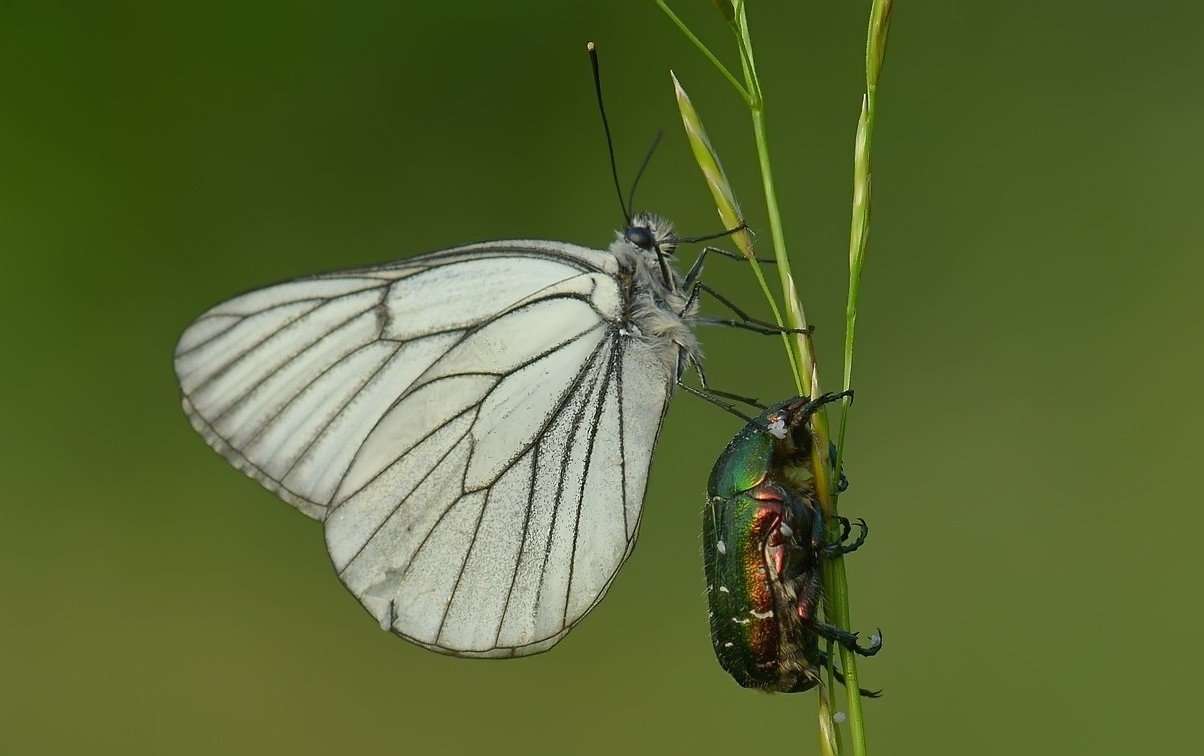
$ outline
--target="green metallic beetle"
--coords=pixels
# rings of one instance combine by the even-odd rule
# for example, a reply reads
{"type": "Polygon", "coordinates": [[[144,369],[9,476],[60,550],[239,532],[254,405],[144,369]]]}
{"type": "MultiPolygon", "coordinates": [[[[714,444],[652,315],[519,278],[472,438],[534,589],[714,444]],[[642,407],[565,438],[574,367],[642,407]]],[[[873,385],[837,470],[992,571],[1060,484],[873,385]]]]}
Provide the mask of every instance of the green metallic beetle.
{"type": "Polygon", "coordinates": [[[818,641],[828,639],[866,657],[875,654],[881,647],[880,633],[876,633],[868,647],[858,646],[857,635],[823,623],[817,617],[822,598],[821,559],[852,552],[864,542],[868,530],[863,520],[858,522],[860,532],[853,542],[847,543],[852,529],[847,519],[839,518],[844,529],[839,544],[825,545],[825,520],[815,494],[810,463],[812,438],[806,421],[820,407],[852,392],[823,395],[812,401],[800,396],[774,405],[746,425],[727,446],[714,465],[710,478],[704,515],[704,558],[713,646],[721,666],[742,686],[777,692],[801,692],[816,686],[827,658],[818,641]]]}

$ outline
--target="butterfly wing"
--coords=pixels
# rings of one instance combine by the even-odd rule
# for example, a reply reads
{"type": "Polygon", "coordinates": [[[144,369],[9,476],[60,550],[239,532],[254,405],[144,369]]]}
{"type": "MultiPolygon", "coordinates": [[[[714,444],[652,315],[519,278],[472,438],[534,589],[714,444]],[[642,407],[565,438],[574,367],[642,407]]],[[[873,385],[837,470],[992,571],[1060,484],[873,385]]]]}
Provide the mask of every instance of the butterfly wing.
{"type": "Polygon", "coordinates": [[[325,521],[328,549],[340,578],[383,626],[432,649],[463,655],[523,655],[549,648],[600,599],[634,543],[650,457],[672,383],[663,352],[619,332],[625,304],[612,255],[549,242],[509,242],[437,253],[388,267],[319,276],[252,292],[211,309],[184,332],[175,360],[189,417],[207,441],[232,463],[303,511],[325,521]]]}

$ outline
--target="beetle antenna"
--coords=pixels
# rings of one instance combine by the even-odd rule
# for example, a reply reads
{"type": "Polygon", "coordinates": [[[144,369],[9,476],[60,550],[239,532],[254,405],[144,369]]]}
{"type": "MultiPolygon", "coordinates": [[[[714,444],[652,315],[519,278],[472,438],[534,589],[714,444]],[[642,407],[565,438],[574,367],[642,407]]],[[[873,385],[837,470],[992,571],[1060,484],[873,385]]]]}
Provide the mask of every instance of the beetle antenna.
{"type": "Polygon", "coordinates": [[[624,226],[629,226],[631,222],[631,217],[628,207],[625,203],[618,174],[612,137],[603,101],[599,63],[595,45],[592,41],[587,43],[587,49],[590,59],[597,99],[606,139],[612,175],[619,202],[624,215],[624,226]]]}
{"type": "Polygon", "coordinates": [[[807,401],[797,412],[792,419],[791,424],[796,425],[806,422],[807,419],[824,405],[835,402],[843,398],[848,397],[851,403],[855,393],[853,389],[849,389],[835,393],[826,393],[812,400],[807,401]]]}

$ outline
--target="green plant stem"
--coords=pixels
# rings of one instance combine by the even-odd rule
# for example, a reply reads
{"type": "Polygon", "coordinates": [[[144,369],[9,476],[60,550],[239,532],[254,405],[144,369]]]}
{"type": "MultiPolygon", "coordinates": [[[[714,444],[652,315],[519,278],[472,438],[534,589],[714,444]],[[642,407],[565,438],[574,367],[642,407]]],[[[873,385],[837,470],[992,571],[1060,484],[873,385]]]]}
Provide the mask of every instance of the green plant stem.
{"type": "MultiPolygon", "coordinates": [[[[866,65],[866,88],[857,125],[854,153],[854,173],[849,256],[849,274],[843,366],[843,386],[847,391],[852,385],[853,356],[860,285],[868,243],[872,190],[871,152],[876,114],[877,85],[884,59],[892,0],[873,0],[867,36],[866,65]]],[[[852,401],[847,398],[842,401],[837,447],[836,469],[839,469],[844,450],[849,410],[852,401]]]]}
{"type": "MultiPolygon", "coordinates": [[[[735,228],[743,222],[744,218],[722,166],[717,153],[709,139],[695,107],[676,76],[671,72],[676,97],[688,140],[714,199],[721,220],[727,228],[735,228]]],[[[733,241],[750,262],[753,273],[770,307],[774,321],[780,329],[784,324],[781,312],[756,259],[752,237],[746,229],[732,234],[733,241]]],[[[784,330],[780,335],[788,355],[792,355],[790,336],[784,330]]],[[[801,381],[793,357],[788,360],[797,385],[801,381]]]]}
{"type": "MultiPolygon", "coordinates": [[[[839,728],[835,725],[828,698],[824,689],[818,689],[819,704],[819,737],[820,749],[822,756],[835,756],[840,753],[839,738],[839,728]]],[[[834,690],[829,685],[828,690],[834,690]]]]}
{"type": "MultiPolygon", "coordinates": [[[[807,329],[807,321],[791,274],[769,155],[765,113],[765,101],[757,74],[745,6],[742,1],[736,5],[736,31],[747,88],[761,107],[752,109],[753,126],[772,240],[790,325],[797,329],[807,329]]],[[[814,414],[811,421],[813,439],[811,463],[817,497],[824,513],[835,525],[836,507],[833,482],[832,461],[828,458],[829,434],[825,412],[814,414]]],[[[825,613],[831,623],[846,630],[851,626],[846,573],[843,558],[838,557],[825,562],[823,573],[825,588],[825,613]]],[[[864,720],[861,704],[855,654],[841,646],[840,653],[848,703],[848,719],[854,756],[865,756],[867,752],[864,720]]],[[[810,333],[801,333],[796,336],[795,358],[800,382],[800,393],[812,397],[820,394],[818,367],[810,333]]]]}
{"type": "MultiPolygon", "coordinates": [[[[843,358],[843,389],[851,389],[859,293],[869,235],[872,188],[871,151],[876,112],[877,87],[885,52],[892,0],[873,0],[867,32],[865,69],[866,73],[866,87],[856,129],[854,152],[854,173],[850,236],[848,296],[846,306],[845,340],[843,358]]],[[[841,654],[846,680],[846,691],[855,754],[864,754],[866,749],[864,729],[851,723],[861,721],[861,702],[856,668],[848,666],[853,654],[842,648],[841,654]]],[[[846,443],[846,436],[851,397],[842,400],[837,441],[837,453],[833,470],[840,471],[846,443]]],[[[832,561],[833,580],[839,587],[846,582],[843,559],[832,561]]],[[[839,626],[848,627],[847,602],[844,615],[835,623],[839,626]]]]}
{"type": "MultiPolygon", "coordinates": [[[[792,339],[782,336],[798,393],[816,398],[821,392],[814,345],[792,275],[769,154],[764,98],[756,68],[744,0],[717,0],[717,5],[735,33],[744,81],[743,87],[717,58],[661,0],[655,2],[735,87],[750,109],[771,238],[785,306],[785,321],[798,332],[792,339]]],[[[891,0],[873,0],[866,51],[867,87],[856,136],[853,215],[850,245],[850,276],[844,360],[844,386],[850,387],[857,304],[869,222],[870,173],[869,152],[872,136],[876,87],[884,53],[891,0]]],[[[841,467],[849,403],[844,401],[836,460],[829,459],[830,434],[825,411],[816,412],[809,421],[812,435],[811,465],[816,496],[833,530],[837,530],[835,480],[841,467]]],[[[739,214],[734,195],[692,104],[674,77],[679,106],[690,142],[714,196],[721,218],[728,222],[739,214]]],[[[830,623],[845,630],[851,626],[846,572],[843,557],[824,561],[825,616],[830,623]]],[[[867,749],[855,654],[842,646],[838,648],[843,669],[853,752],[856,756],[866,756],[867,749]]],[[[841,753],[840,730],[832,716],[828,698],[821,689],[819,709],[822,751],[826,754],[841,753]]],[[[784,320],[752,252],[748,235],[737,235],[736,240],[748,259],[780,327],[784,320]]],[[[832,647],[829,643],[828,691],[834,691],[832,647]]]]}
{"type": "Polygon", "coordinates": [[[693,33],[689,28],[668,6],[663,0],[656,0],[657,4],[690,41],[701,51],[739,93],[749,107],[755,107],[751,94],[745,89],[730,71],[693,33]]]}

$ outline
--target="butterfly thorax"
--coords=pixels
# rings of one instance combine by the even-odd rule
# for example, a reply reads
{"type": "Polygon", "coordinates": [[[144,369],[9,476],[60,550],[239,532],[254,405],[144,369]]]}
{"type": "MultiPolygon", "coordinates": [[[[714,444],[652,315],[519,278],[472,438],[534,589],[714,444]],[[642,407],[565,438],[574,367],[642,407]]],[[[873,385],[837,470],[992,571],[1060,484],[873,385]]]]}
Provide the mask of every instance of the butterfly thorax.
{"type": "Polygon", "coordinates": [[[623,327],[629,336],[651,343],[677,345],[692,361],[701,359],[700,345],[693,332],[698,308],[697,302],[686,289],[684,278],[673,266],[674,236],[672,225],[667,220],[648,213],[635,215],[627,232],[619,231],[609,249],[616,259],[624,285],[626,306],[623,327]],[[654,242],[646,247],[639,246],[633,239],[632,229],[646,232],[654,242]]]}

